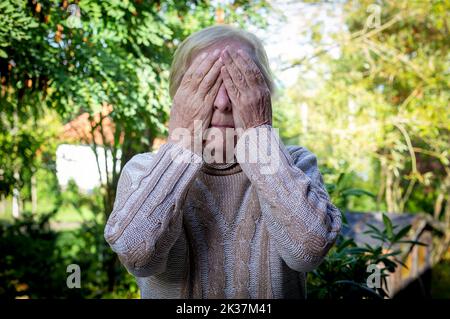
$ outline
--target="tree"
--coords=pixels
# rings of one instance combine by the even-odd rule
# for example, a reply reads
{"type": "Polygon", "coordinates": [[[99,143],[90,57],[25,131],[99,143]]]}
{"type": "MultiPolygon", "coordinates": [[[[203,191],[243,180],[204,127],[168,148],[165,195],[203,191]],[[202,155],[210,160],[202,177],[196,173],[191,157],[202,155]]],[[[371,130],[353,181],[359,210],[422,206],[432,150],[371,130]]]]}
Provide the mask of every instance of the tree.
{"type": "MultiPolygon", "coordinates": [[[[217,14],[222,22],[243,25],[250,23],[264,25],[263,17],[268,7],[267,1],[239,1],[213,5],[208,1],[121,1],[117,0],[101,1],[81,0],[69,5],[68,1],[32,1],[8,0],[0,5],[2,20],[0,39],[0,69],[2,81],[2,96],[0,102],[2,110],[2,131],[0,139],[7,137],[11,128],[25,128],[23,123],[40,119],[50,110],[55,110],[64,123],[87,111],[91,124],[91,138],[87,138],[95,154],[101,150],[98,144],[102,144],[107,172],[106,177],[102,182],[103,198],[103,215],[105,220],[112,211],[118,179],[122,167],[135,153],[150,151],[155,137],[166,134],[165,124],[170,106],[168,91],[168,73],[172,55],[177,45],[191,33],[215,23],[217,14]],[[114,123],[114,136],[108,139],[102,127],[106,118],[114,123]],[[108,162],[107,154],[111,154],[112,164],[108,162]],[[109,112],[103,112],[105,106],[109,108],[109,112]]],[[[38,150],[47,143],[49,139],[37,139],[35,130],[27,130],[27,137],[35,138],[29,143],[29,149],[22,151],[16,138],[17,133],[12,129],[14,136],[7,139],[13,142],[7,148],[2,146],[2,154],[14,154],[10,162],[2,161],[2,190],[6,195],[13,187],[22,187],[17,177],[24,178],[24,170],[38,166],[37,158],[38,150]]],[[[105,256],[105,266],[110,274],[109,290],[114,288],[116,268],[115,256],[105,256]]]]}
{"type": "Polygon", "coordinates": [[[446,15],[450,8],[446,1],[380,1],[375,3],[363,0],[322,4],[322,10],[331,10],[330,15],[338,15],[345,23],[331,32],[325,33],[324,21],[316,20],[305,33],[313,42],[316,49],[311,56],[300,57],[291,64],[306,73],[313,70],[313,79],[302,76],[296,85],[288,89],[289,97],[287,103],[294,103],[288,111],[298,119],[302,113],[299,106],[305,102],[309,125],[305,133],[296,124],[289,132],[290,138],[298,138],[304,144],[309,145],[325,159],[327,165],[339,171],[352,170],[359,172],[369,189],[378,194],[377,208],[393,212],[412,211],[428,211],[438,219],[450,222],[449,179],[449,145],[450,115],[448,86],[449,48],[448,39],[449,27],[446,15]]]}

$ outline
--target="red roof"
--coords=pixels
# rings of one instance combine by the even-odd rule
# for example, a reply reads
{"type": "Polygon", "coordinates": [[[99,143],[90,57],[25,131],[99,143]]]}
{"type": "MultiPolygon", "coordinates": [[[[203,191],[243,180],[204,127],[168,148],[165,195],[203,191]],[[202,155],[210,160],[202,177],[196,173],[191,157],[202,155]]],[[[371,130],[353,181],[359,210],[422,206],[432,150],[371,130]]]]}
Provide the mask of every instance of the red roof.
{"type": "MultiPolygon", "coordinates": [[[[62,135],[60,136],[62,140],[71,143],[77,143],[81,142],[87,144],[92,144],[94,140],[97,145],[112,145],[114,140],[115,124],[109,115],[113,109],[112,105],[104,103],[102,109],[102,111],[91,116],[87,111],[68,123],[64,125],[64,129],[62,135]],[[91,131],[95,128],[93,132],[91,131]]],[[[166,139],[159,138],[155,138],[153,145],[153,149],[157,149],[166,142],[166,139]]],[[[123,143],[124,133],[121,132],[119,143],[123,143]]]]}
{"type": "MultiPolygon", "coordinates": [[[[111,118],[108,116],[112,111],[113,107],[109,104],[103,103],[102,111],[91,116],[87,111],[68,123],[64,125],[64,130],[61,137],[64,141],[73,142],[80,142],[88,144],[92,144],[94,140],[97,145],[109,145],[113,144],[114,140],[115,125],[111,118]]],[[[123,143],[123,131],[120,137],[120,143],[123,143]]]]}

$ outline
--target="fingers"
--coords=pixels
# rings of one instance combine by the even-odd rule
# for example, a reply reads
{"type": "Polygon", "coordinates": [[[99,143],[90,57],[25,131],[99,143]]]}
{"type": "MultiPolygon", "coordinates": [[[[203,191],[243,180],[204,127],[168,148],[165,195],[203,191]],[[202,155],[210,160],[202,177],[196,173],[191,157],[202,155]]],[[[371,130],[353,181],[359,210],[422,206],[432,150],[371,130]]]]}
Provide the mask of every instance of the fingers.
{"type": "Polygon", "coordinates": [[[237,59],[236,61],[233,59],[229,49],[228,46],[224,49],[222,56],[222,58],[229,74],[234,84],[242,90],[245,90],[248,86],[243,74],[240,69],[240,68],[237,63],[237,59]]]}
{"type": "Polygon", "coordinates": [[[233,117],[236,129],[237,128],[242,128],[244,127],[244,123],[241,117],[241,114],[242,110],[240,110],[239,106],[243,105],[239,102],[239,91],[233,82],[230,75],[225,66],[223,66],[221,70],[221,75],[226,89],[233,106],[233,117]]]}
{"type": "Polygon", "coordinates": [[[209,55],[205,58],[194,72],[192,78],[194,83],[198,85],[199,85],[204,78],[218,59],[220,53],[220,49],[216,49],[212,54],[207,54],[209,55]]]}
{"type": "MultiPolygon", "coordinates": [[[[207,92],[204,99],[207,105],[212,107],[212,105],[217,95],[221,85],[223,82],[222,78],[220,78],[216,81],[217,80],[213,80],[215,81],[213,85],[207,92]]],[[[220,66],[219,68],[219,73],[220,71],[220,66]]]]}
{"type": "Polygon", "coordinates": [[[245,65],[245,70],[243,71],[245,78],[248,83],[252,83],[261,84],[265,83],[264,77],[261,72],[259,68],[255,62],[250,56],[248,53],[241,49],[239,49],[236,55],[236,61],[242,61],[237,64],[240,65],[245,65]]]}
{"type": "Polygon", "coordinates": [[[213,107],[214,101],[217,95],[219,90],[222,83],[222,79],[218,79],[210,89],[207,93],[204,98],[204,105],[202,105],[202,110],[204,115],[202,116],[203,120],[203,128],[206,129],[210,125],[214,108],[213,107]]]}
{"type": "Polygon", "coordinates": [[[238,105],[239,91],[233,81],[230,75],[230,74],[225,66],[224,65],[221,69],[221,73],[223,81],[229,97],[231,101],[234,105],[238,105]]]}
{"type": "Polygon", "coordinates": [[[182,86],[186,86],[188,84],[192,82],[192,80],[194,73],[199,67],[203,61],[207,58],[207,54],[206,52],[202,54],[197,56],[191,64],[188,69],[185,73],[182,79],[181,84],[182,86]]]}
{"type": "Polygon", "coordinates": [[[206,75],[202,80],[199,86],[198,91],[198,92],[200,96],[205,97],[210,91],[213,86],[213,85],[217,84],[216,81],[220,73],[221,68],[223,64],[222,60],[220,58],[215,61],[215,62],[209,71],[206,75]]]}
{"type": "Polygon", "coordinates": [[[225,51],[228,52],[228,56],[232,59],[225,60],[224,58],[225,63],[232,78],[235,82],[239,88],[240,87],[246,88],[255,84],[260,85],[265,84],[265,79],[259,68],[255,62],[248,53],[241,49],[237,50],[237,52],[231,51],[226,47],[223,55],[226,56],[225,51]],[[233,73],[237,74],[237,80],[233,77],[233,73]],[[234,70],[239,70],[238,74],[234,70]]]}
{"type": "Polygon", "coordinates": [[[222,83],[222,79],[218,79],[214,84],[209,90],[205,96],[203,101],[205,102],[201,105],[201,110],[203,114],[200,118],[202,119],[202,123],[203,129],[204,129],[208,128],[211,122],[212,117],[214,109],[213,107],[214,101],[216,97],[222,83]]]}
{"type": "Polygon", "coordinates": [[[213,113],[213,109],[212,105],[210,106],[208,106],[201,123],[202,125],[203,130],[202,130],[205,134],[205,131],[210,125],[213,113]]]}

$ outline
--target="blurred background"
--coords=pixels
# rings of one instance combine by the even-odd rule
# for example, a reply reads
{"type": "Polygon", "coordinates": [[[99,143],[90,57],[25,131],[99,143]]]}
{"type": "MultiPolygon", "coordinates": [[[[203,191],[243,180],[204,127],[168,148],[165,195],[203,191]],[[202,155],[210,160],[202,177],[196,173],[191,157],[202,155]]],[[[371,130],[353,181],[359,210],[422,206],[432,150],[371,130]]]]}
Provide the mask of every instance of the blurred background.
{"type": "Polygon", "coordinates": [[[120,169],[134,154],[156,150],[166,140],[170,98],[168,92],[168,74],[173,54],[178,44],[193,32],[214,24],[231,24],[255,33],[264,42],[277,83],[277,94],[273,97],[274,123],[285,143],[304,146],[316,154],[330,195],[343,214],[345,225],[337,243],[319,268],[308,274],[308,299],[407,298],[450,298],[450,195],[449,16],[450,2],[434,0],[247,1],[243,0],[180,1],[2,0],[0,6],[0,298],[139,298],[139,291],[133,277],[126,272],[103,238],[104,224],[112,210],[120,169]],[[79,265],[81,288],[69,288],[70,264],[79,265]]]}

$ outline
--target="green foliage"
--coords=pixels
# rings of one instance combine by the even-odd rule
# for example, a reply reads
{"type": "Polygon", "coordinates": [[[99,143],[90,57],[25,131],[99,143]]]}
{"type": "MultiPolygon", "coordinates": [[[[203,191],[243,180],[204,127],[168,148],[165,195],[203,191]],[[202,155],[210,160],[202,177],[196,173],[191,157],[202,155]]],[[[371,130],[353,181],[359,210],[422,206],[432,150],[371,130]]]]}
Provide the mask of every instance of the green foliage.
{"type": "MultiPolygon", "coordinates": [[[[14,123],[13,115],[6,112],[0,116],[0,127],[2,131],[0,135],[0,167],[0,194],[10,195],[14,186],[21,190],[30,186],[30,182],[31,176],[35,174],[39,167],[50,171],[54,170],[54,159],[56,151],[56,136],[59,132],[60,122],[54,113],[50,112],[41,118],[37,119],[28,119],[19,126],[9,124],[14,123]]],[[[29,198],[29,193],[26,198],[29,198]]]]}
{"type": "Polygon", "coordinates": [[[350,207],[350,203],[352,199],[356,198],[361,201],[361,197],[367,196],[373,200],[375,198],[374,194],[361,188],[356,187],[357,175],[353,172],[344,173],[344,172],[337,174],[336,178],[333,178],[333,174],[331,169],[323,169],[322,173],[325,177],[327,181],[325,184],[328,192],[333,203],[337,207],[342,211],[348,211],[350,207]]]}
{"type": "Polygon", "coordinates": [[[450,285],[450,252],[447,252],[442,261],[433,267],[433,276],[431,286],[431,296],[437,296],[442,299],[450,299],[450,292],[448,288],[450,285]]]}
{"type": "Polygon", "coordinates": [[[61,252],[56,246],[58,234],[50,229],[48,222],[54,212],[38,218],[34,218],[29,214],[24,214],[23,218],[12,224],[1,223],[0,228],[0,253],[2,257],[0,260],[0,296],[8,298],[13,298],[23,296],[27,296],[31,298],[53,298],[61,296],[65,286],[65,270],[59,262],[61,256],[61,252]]]}
{"type": "Polygon", "coordinates": [[[296,84],[286,90],[286,94],[278,110],[285,122],[280,122],[285,131],[286,139],[306,146],[316,153],[323,164],[337,171],[353,171],[367,175],[365,188],[376,194],[377,206],[391,212],[402,212],[407,209],[413,212],[428,212],[445,221],[444,212],[449,215],[450,173],[449,158],[450,142],[449,73],[449,22],[448,17],[449,1],[382,1],[360,0],[354,1],[323,3],[312,2],[328,16],[324,19],[315,19],[305,30],[303,35],[311,40],[315,53],[310,56],[299,57],[293,64],[300,69],[301,76],[296,84]],[[324,20],[331,20],[344,18],[345,26],[338,26],[325,34],[324,20]],[[368,9],[372,6],[379,8],[379,23],[368,23],[378,20],[370,18],[375,11],[368,9]],[[307,127],[298,124],[303,116],[307,116],[307,127]],[[306,112],[301,110],[301,104],[305,104],[306,112]],[[428,196],[421,196],[424,191],[428,196]]]}
{"type": "MultiPolygon", "coordinates": [[[[54,156],[62,124],[87,111],[91,120],[108,104],[113,108],[106,116],[115,124],[113,140],[103,138],[102,145],[113,153],[114,167],[108,167],[106,184],[91,195],[81,195],[73,184],[63,193],[51,181],[47,188],[56,201],[48,214],[41,207],[37,215],[24,214],[22,218],[0,226],[0,296],[10,298],[25,296],[32,298],[137,297],[138,291],[134,278],[126,272],[103,239],[104,224],[114,199],[120,160],[124,163],[132,154],[149,150],[156,136],[165,134],[170,102],[168,94],[168,72],[175,47],[191,33],[215,23],[217,16],[223,13],[225,23],[266,27],[269,4],[265,1],[235,1],[212,5],[210,1],[156,1],[82,0],[77,2],[80,12],[70,11],[66,2],[51,0],[39,1],[8,0],[0,2],[0,195],[8,195],[16,187],[25,200],[29,200],[31,177],[43,169],[55,173],[54,156]],[[54,231],[48,222],[68,213],[68,208],[80,216],[81,226],[74,230],[54,231]],[[66,266],[73,263],[81,265],[82,289],[67,289],[66,284],[66,266]]],[[[342,210],[434,211],[436,219],[449,219],[450,170],[449,165],[449,82],[448,1],[379,1],[381,26],[367,27],[368,7],[373,0],[336,2],[342,9],[346,27],[330,35],[339,50],[339,57],[330,55],[329,36],[324,35],[324,23],[318,19],[307,28],[308,37],[317,50],[312,59],[305,58],[298,63],[304,75],[315,73],[315,79],[302,78],[277,101],[274,116],[286,142],[306,146],[317,154],[325,171],[327,187],[334,203],[342,210]],[[308,117],[306,127],[299,125],[298,120],[303,114],[298,106],[306,103],[308,117]]],[[[397,230],[385,216],[384,231],[370,228],[369,235],[379,241],[380,245],[359,247],[353,240],[342,236],[322,265],[310,275],[310,298],[377,298],[386,295],[385,286],[375,291],[366,286],[367,265],[380,264],[384,278],[402,264],[395,245],[402,243],[408,229],[397,230]]],[[[91,121],[92,129],[102,129],[102,122],[91,121]]]]}
{"type": "MultiPolygon", "coordinates": [[[[123,280],[117,258],[105,244],[101,230],[112,209],[121,168],[134,154],[151,150],[154,138],[165,134],[170,104],[168,89],[169,69],[176,46],[190,34],[215,23],[217,10],[222,10],[226,15],[226,23],[241,25],[252,24],[261,26],[265,24],[264,14],[268,5],[266,1],[244,1],[214,5],[209,1],[133,1],[103,0],[99,1],[81,0],[69,6],[69,1],[47,0],[43,1],[7,0],[0,3],[0,73],[1,83],[0,106],[0,196],[9,195],[14,188],[19,190],[21,195],[25,195],[38,168],[54,163],[55,152],[62,126],[82,113],[88,113],[91,126],[87,136],[82,136],[78,142],[91,144],[100,168],[98,153],[100,145],[112,154],[112,164],[106,162],[106,179],[102,180],[101,195],[91,202],[85,198],[64,198],[64,204],[76,209],[91,205],[91,211],[96,212],[93,225],[85,226],[77,236],[83,241],[76,245],[90,249],[92,254],[79,257],[89,271],[98,272],[99,267],[106,269],[100,276],[86,279],[94,285],[83,296],[105,296],[105,288],[112,297],[117,292],[123,280]],[[113,136],[107,136],[104,129],[104,119],[109,120],[114,128],[113,136]],[[98,132],[101,139],[92,139],[93,132],[98,132]]],[[[127,291],[137,292],[128,277],[127,291]]],[[[35,286],[29,293],[37,297],[38,292],[34,293],[35,286]]],[[[29,200],[30,196],[23,196],[23,200],[29,200]]]]}
{"type": "Polygon", "coordinates": [[[61,230],[57,231],[50,227],[50,223],[61,208],[64,201],[72,201],[82,206],[87,206],[91,209],[97,209],[97,217],[102,215],[98,213],[98,206],[101,201],[99,194],[87,195],[79,194],[77,188],[73,187],[63,193],[54,211],[37,215],[26,213],[11,223],[3,221],[0,225],[0,253],[2,257],[0,261],[0,298],[80,298],[139,298],[139,292],[135,280],[116,259],[114,254],[103,238],[104,218],[99,220],[95,218],[83,221],[80,226],[72,230],[61,230]],[[80,266],[81,274],[81,288],[69,289],[66,284],[67,276],[67,265],[76,264],[80,266]],[[110,269],[104,267],[112,261],[110,269]],[[109,289],[112,284],[114,289],[109,289]]]}
{"type": "MultiPolygon", "coordinates": [[[[368,223],[369,230],[365,232],[378,242],[376,245],[358,245],[352,237],[340,234],[336,245],[331,250],[321,265],[315,270],[308,274],[308,298],[317,299],[380,299],[388,296],[387,285],[387,278],[390,274],[395,272],[398,267],[406,267],[402,259],[404,257],[398,247],[399,244],[405,243],[413,245],[421,243],[404,239],[410,230],[411,226],[409,225],[397,231],[397,226],[393,226],[391,220],[383,213],[384,229],[381,230],[369,224],[368,223]],[[368,266],[375,265],[379,271],[380,281],[380,286],[372,287],[367,284],[374,284],[369,280],[369,276],[375,271],[368,266]]],[[[343,227],[348,227],[347,223],[343,227]]]]}
{"type": "MultiPolygon", "coordinates": [[[[216,7],[208,1],[180,1],[176,0],[160,2],[146,1],[79,1],[75,11],[65,2],[50,0],[37,3],[22,0],[9,0],[1,2],[0,11],[2,18],[0,29],[0,73],[2,80],[0,138],[14,142],[1,144],[0,159],[6,154],[15,153],[14,164],[1,162],[2,186],[0,190],[6,195],[14,186],[20,188],[24,185],[16,175],[22,176],[21,171],[39,166],[37,150],[45,144],[35,137],[38,120],[51,110],[55,110],[65,123],[84,111],[93,116],[103,110],[105,104],[112,106],[112,112],[102,115],[110,118],[115,126],[113,139],[106,139],[100,123],[92,122],[93,130],[99,128],[103,137],[102,144],[113,152],[113,167],[108,167],[108,177],[113,174],[108,192],[112,194],[117,182],[118,161],[121,148],[126,162],[130,153],[135,153],[150,150],[155,136],[166,134],[166,124],[170,102],[168,91],[168,72],[176,45],[190,34],[215,22],[216,7]],[[20,128],[27,129],[25,133],[33,147],[25,150],[18,145],[22,135],[16,131],[20,128]],[[36,121],[33,129],[26,125],[29,121],[36,121]],[[27,162],[19,166],[20,161],[27,162]]],[[[268,5],[265,1],[242,1],[222,7],[229,23],[243,25],[249,23],[264,24],[260,16],[268,5]],[[244,15],[231,15],[237,9],[245,9],[244,15]]],[[[49,139],[56,142],[56,135],[49,139]]]]}
{"type": "Polygon", "coordinates": [[[2,18],[0,21],[0,58],[7,58],[8,54],[1,48],[8,47],[15,40],[29,40],[30,36],[29,29],[36,28],[38,25],[34,19],[26,14],[25,9],[25,2],[15,0],[17,1],[3,1],[0,5],[0,15],[2,18]]]}

